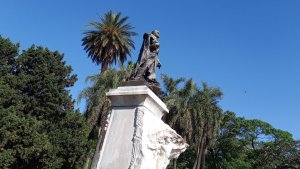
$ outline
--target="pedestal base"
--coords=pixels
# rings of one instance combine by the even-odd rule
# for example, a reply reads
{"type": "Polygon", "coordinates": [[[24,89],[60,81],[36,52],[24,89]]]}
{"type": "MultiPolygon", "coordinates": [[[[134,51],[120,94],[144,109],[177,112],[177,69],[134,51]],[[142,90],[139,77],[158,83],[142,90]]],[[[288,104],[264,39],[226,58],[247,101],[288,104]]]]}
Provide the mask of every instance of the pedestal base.
{"type": "Polygon", "coordinates": [[[161,120],[162,115],[169,112],[165,105],[147,86],[128,86],[124,87],[120,87],[109,92],[107,94],[112,103],[111,116],[104,141],[96,169],[165,169],[172,158],[177,158],[186,149],[187,145],[182,138],[177,133],[161,120]]]}

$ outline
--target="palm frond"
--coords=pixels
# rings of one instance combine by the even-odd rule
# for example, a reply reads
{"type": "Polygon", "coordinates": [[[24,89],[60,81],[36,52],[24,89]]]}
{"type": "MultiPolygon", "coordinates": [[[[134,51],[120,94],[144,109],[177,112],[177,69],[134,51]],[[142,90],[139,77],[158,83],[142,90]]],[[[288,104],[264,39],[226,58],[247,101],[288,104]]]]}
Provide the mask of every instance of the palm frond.
{"type": "MultiPolygon", "coordinates": [[[[125,22],[130,18],[126,16],[122,18],[120,13],[114,13],[110,11],[99,17],[100,17],[100,21],[93,21],[88,24],[89,30],[84,31],[85,36],[82,40],[82,45],[93,62],[100,66],[101,63],[102,68],[106,68],[107,66],[111,66],[119,61],[120,67],[126,60],[128,55],[131,56],[131,48],[133,49],[135,48],[134,43],[131,39],[132,36],[136,36],[138,34],[132,31],[131,31],[134,27],[125,22]]],[[[104,69],[100,71],[106,71],[104,69]]]]}

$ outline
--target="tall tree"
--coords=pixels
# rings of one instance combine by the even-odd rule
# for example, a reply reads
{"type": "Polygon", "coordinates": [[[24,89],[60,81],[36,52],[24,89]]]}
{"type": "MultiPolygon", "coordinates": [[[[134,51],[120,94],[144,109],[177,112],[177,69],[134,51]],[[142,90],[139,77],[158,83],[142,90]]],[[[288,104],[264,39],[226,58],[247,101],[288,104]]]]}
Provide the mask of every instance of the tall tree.
{"type": "Polygon", "coordinates": [[[247,120],[240,117],[236,117],[235,113],[231,112],[225,112],[219,133],[213,144],[209,149],[207,158],[208,164],[208,168],[217,169],[237,169],[241,168],[250,169],[256,168],[260,169],[289,168],[299,168],[300,151],[299,146],[299,141],[294,141],[290,133],[274,128],[269,124],[265,122],[256,119],[252,120],[247,120]]]}
{"type": "MultiPolygon", "coordinates": [[[[183,79],[185,78],[174,79],[163,74],[161,76],[164,84],[165,90],[162,94],[161,97],[163,101],[165,101],[169,108],[170,112],[162,118],[167,123],[181,135],[183,136],[185,140],[191,137],[191,131],[187,130],[187,129],[191,128],[190,123],[191,125],[189,114],[190,116],[189,107],[190,105],[188,104],[189,100],[191,94],[195,88],[195,86],[192,80],[191,79],[186,82],[185,81],[184,88],[186,90],[178,89],[178,85],[186,80],[183,79]]],[[[177,169],[177,159],[173,159],[173,166],[172,164],[173,169],[177,169]]]]}
{"type": "Polygon", "coordinates": [[[69,92],[68,87],[72,86],[76,80],[76,75],[71,74],[72,68],[63,61],[63,55],[56,51],[54,52],[42,47],[37,47],[33,46],[27,50],[23,51],[21,55],[18,54],[18,45],[15,45],[8,40],[0,37],[0,64],[1,62],[0,90],[0,168],[14,168],[18,169],[29,168],[45,168],[54,169],[69,168],[71,169],[81,167],[84,156],[86,152],[87,142],[87,127],[83,117],[79,112],[75,112],[73,108],[73,101],[69,92]]]}
{"type": "Polygon", "coordinates": [[[217,169],[230,169],[228,168],[237,169],[243,168],[246,169],[252,169],[253,159],[248,158],[249,150],[249,142],[242,140],[240,136],[241,134],[242,122],[244,119],[236,117],[235,113],[227,111],[224,115],[218,135],[213,141],[213,145],[209,148],[207,158],[208,168],[217,169]]]}
{"type": "MultiPolygon", "coordinates": [[[[217,88],[212,88],[208,87],[205,83],[202,83],[202,88],[198,88],[192,79],[186,80],[182,88],[178,88],[177,85],[183,81],[183,77],[176,80],[165,75],[162,76],[166,90],[162,96],[163,99],[169,107],[170,111],[171,112],[164,117],[165,121],[181,135],[183,136],[192,147],[196,147],[196,156],[194,164],[194,168],[204,168],[205,162],[205,155],[207,150],[210,145],[212,139],[216,136],[222,117],[222,111],[217,104],[223,93],[217,88]]],[[[176,168],[176,158],[173,162],[173,168],[176,168]]]]}
{"type": "Polygon", "coordinates": [[[135,28],[128,23],[126,23],[129,17],[122,17],[120,12],[116,14],[111,11],[107,12],[107,13],[100,17],[100,21],[94,21],[89,23],[89,27],[94,29],[85,31],[85,36],[82,40],[82,44],[88,55],[97,65],[101,64],[101,73],[105,72],[108,66],[110,66],[114,63],[118,62],[122,64],[126,61],[127,55],[131,55],[131,48],[135,49],[134,43],[130,38],[138,34],[130,30],[135,28]]]}
{"type": "Polygon", "coordinates": [[[208,87],[206,83],[202,82],[202,88],[197,88],[197,93],[194,100],[196,106],[194,112],[194,124],[195,128],[194,135],[194,143],[197,148],[197,156],[193,168],[196,169],[205,169],[205,158],[207,151],[211,144],[213,139],[215,138],[220,126],[223,117],[222,110],[218,105],[218,101],[222,98],[223,94],[219,88],[212,87],[208,87]]]}
{"type": "Polygon", "coordinates": [[[170,113],[169,113],[163,117],[163,120],[167,123],[181,135],[183,136],[185,140],[189,140],[191,138],[192,132],[188,130],[193,128],[189,125],[191,125],[190,110],[191,106],[190,101],[192,94],[194,91],[196,87],[192,79],[187,80],[186,82],[183,78],[175,79],[174,79],[165,75],[162,75],[162,77],[164,84],[166,90],[164,92],[162,96],[162,100],[166,103],[170,111],[170,113]],[[184,81],[184,85],[183,88],[178,88],[177,86],[184,81]]]}

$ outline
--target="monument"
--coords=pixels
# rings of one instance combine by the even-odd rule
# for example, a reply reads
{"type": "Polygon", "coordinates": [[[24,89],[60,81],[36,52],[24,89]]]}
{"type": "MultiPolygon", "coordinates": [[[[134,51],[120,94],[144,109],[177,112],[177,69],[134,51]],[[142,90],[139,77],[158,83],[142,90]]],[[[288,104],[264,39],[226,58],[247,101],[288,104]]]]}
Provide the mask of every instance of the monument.
{"type": "Polygon", "coordinates": [[[93,169],[165,169],[171,159],[176,158],[189,146],[185,143],[184,139],[171,128],[161,120],[161,117],[168,112],[166,105],[159,99],[158,95],[161,89],[159,84],[156,79],[156,67],[160,67],[161,65],[158,59],[159,45],[158,39],[159,37],[159,32],[156,29],[149,34],[145,33],[143,42],[135,69],[128,81],[116,89],[112,89],[106,94],[111,102],[111,106],[106,133],[96,165],[92,166],[93,169]]]}
{"type": "Polygon", "coordinates": [[[155,30],[153,30],[150,34],[146,33],[144,34],[143,39],[142,47],[141,47],[138,59],[136,63],[135,69],[131,76],[129,81],[123,83],[123,85],[145,85],[149,87],[154,93],[158,95],[161,90],[161,88],[159,84],[156,79],[156,67],[160,68],[161,64],[158,58],[159,48],[160,50],[160,44],[158,40],[160,36],[160,35],[159,31],[155,30]]]}

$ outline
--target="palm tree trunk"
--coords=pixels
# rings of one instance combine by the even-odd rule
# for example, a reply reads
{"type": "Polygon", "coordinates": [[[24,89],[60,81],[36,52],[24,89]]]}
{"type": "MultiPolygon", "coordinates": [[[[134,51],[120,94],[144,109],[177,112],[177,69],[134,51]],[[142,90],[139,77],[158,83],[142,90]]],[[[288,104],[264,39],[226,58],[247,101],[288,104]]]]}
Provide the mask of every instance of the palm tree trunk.
{"type": "Polygon", "coordinates": [[[103,74],[107,69],[107,65],[104,63],[102,63],[101,66],[101,70],[100,74],[103,74]]]}
{"type": "Polygon", "coordinates": [[[177,167],[177,158],[173,159],[173,169],[176,169],[177,167]]]}
{"type": "MultiPolygon", "coordinates": [[[[96,169],[98,161],[99,161],[100,156],[100,152],[102,149],[104,140],[106,136],[106,130],[105,128],[106,124],[109,120],[108,114],[107,114],[102,118],[106,119],[104,120],[105,122],[101,121],[100,122],[99,133],[97,145],[95,153],[93,159],[91,169],[96,169]]],[[[102,105],[101,110],[101,112],[104,112],[105,108],[105,105],[102,105]]]]}
{"type": "Polygon", "coordinates": [[[202,149],[203,145],[202,147],[203,140],[202,139],[199,150],[199,154],[197,156],[197,160],[196,158],[197,162],[196,169],[200,169],[201,165],[199,164],[201,164],[202,156],[202,149]]]}
{"type": "Polygon", "coordinates": [[[201,162],[200,166],[201,164],[200,169],[204,169],[205,167],[205,158],[206,154],[206,150],[205,148],[203,152],[202,153],[202,157],[201,162]]]}
{"type": "Polygon", "coordinates": [[[200,169],[200,166],[202,165],[200,165],[202,157],[203,142],[203,140],[204,142],[203,137],[201,137],[200,140],[198,147],[197,154],[194,165],[193,164],[193,169],[200,169]]]}
{"type": "MultiPolygon", "coordinates": [[[[100,155],[101,146],[102,142],[102,137],[100,133],[98,139],[95,153],[93,159],[91,167],[91,169],[96,169],[97,165],[100,155]]],[[[99,129],[101,132],[101,127],[99,129]]]]}
{"type": "Polygon", "coordinates": [[[206,134],[204,134],[201,139],[200,145],[199,154],[197,158],[197,165],[196,169],[201,169],[202,157],[203,157],[204,145],[206,138],[206,134]]]}
{"type": "Polygon", "coordinates": [[[87,156],[84,164],[83,169],[88,169],[90,161],[90,157],[87,156]]]}
{"type": "Polygon", "coordinates": [[[208,147],[210,143],[210,138],[209,140],[208,136],[205,137],[205,142],[202,153],[203,153],[202,156],[201,165],[201,169],[204,169],[205,167],[205,159],[208,149],[208,147]]]}
{"type": "Polygon", "coordinates": [[[197,165],[197,161],[200,149],[200,143],[197,147],[197,153],[195,161],[193,167],[193,169],[196,169],[197,165]]]}

